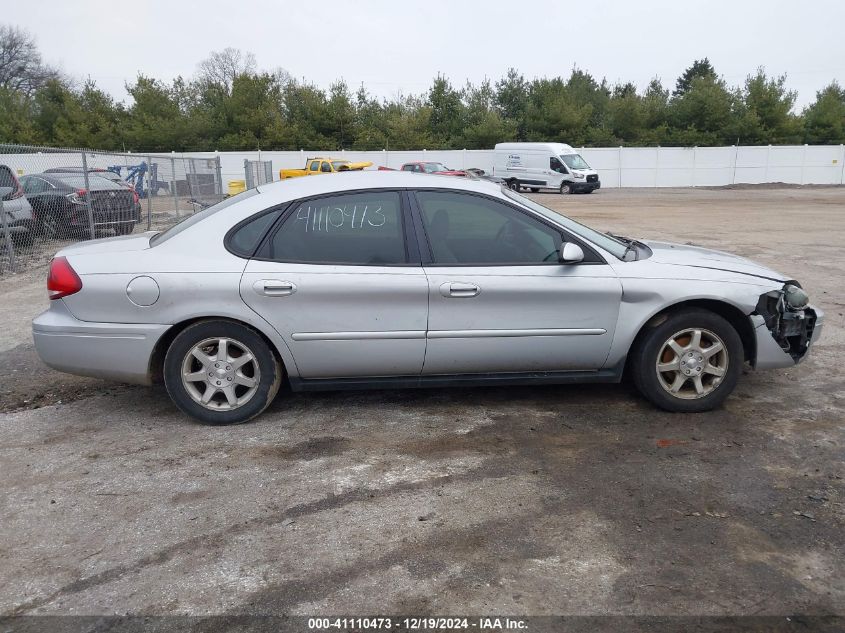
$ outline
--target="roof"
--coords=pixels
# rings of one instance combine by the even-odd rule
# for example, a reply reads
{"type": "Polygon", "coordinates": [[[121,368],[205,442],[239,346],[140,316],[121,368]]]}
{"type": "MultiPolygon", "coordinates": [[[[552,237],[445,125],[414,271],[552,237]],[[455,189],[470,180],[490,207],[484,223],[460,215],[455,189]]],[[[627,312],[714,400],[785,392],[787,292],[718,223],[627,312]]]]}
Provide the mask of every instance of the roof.
{"type": "Polygon", "coordinates": [[[453,176],[396,171],[387,171],[371,170],[344,173],[330,176],[287,179],[259,186],[259,192],[265,194],[265,200],[272,199],[275,204],[299,198],[331,193],[337,193],[349,190],[387,188],[428,188],[451,189],[485,193],[499,193],[501,185],[488,181],[457,178],[453,176]]]}

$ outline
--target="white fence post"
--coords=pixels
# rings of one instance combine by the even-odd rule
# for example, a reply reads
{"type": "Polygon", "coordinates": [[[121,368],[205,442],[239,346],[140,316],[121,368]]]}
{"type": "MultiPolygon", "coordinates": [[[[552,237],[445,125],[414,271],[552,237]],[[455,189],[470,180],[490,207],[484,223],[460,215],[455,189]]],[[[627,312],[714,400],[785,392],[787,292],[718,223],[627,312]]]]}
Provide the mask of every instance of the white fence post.
{"type": "Polygon", "coordinates": [[[840,173],[840,185],[845,184],[845,145],[841,144],[840,147],[840,162],[842,166],[840,173]]]}
{"type": "Polygon", "coordinates": [[[696,179],[697,161],[697,146],[693,146],[693,166],[691,178],[692,183],[691,186],[694,187],[696,186],[697,178],[696,179]]]}
{"type": "Polygon", "coordinates": [[[737,169],[738,157],[739,145],[733,146],[734,150],[733,170],[732,181],[730,184],[736,184],[736,173],[737,169]]]}
{"type": "Polygon", "coordinates": [[[619,184],[620,189],[623,186],[622,181],[623,168],[622,167],[622,160],[623,147],[619,146],[618,156],[619,184]]]}
{"type": "Polygon", "coordinates": [[[659,181],[660,157],[660,151],[661,147],[658,145],[656,149],[656,159],[654,179],[654,187],[657,188],[659,181]]]}
{"type": "Polygon", "coordinates": [[[805,170],[807,150],[807,144],[804,144],[803,153],[802,151],[801,173],[800,184],[805,184],[805,170]]]}
{"type": "Polygon", "coordinates": [[[764,182],[769,183],[769,168],[771,148],[772,146],[769,144],[767,148],[766,157],[764,176],[764,182]]]}

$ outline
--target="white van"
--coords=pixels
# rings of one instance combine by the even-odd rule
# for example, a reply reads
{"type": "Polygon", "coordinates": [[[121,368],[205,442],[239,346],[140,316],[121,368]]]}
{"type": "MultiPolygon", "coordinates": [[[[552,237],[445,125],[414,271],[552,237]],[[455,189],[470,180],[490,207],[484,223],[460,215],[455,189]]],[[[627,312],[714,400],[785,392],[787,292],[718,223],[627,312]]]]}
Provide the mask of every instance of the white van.
{"type": "Polygon", "coordinates": [[[563,194],[583,192],[588,194],[601,187],[598,175],[570,145],[559,143],[500,143],[495,145],[493,175],[504,180],[510,188],[518,191],[525,187],[534,192],[544,189],[554,189],[563,194]]]}

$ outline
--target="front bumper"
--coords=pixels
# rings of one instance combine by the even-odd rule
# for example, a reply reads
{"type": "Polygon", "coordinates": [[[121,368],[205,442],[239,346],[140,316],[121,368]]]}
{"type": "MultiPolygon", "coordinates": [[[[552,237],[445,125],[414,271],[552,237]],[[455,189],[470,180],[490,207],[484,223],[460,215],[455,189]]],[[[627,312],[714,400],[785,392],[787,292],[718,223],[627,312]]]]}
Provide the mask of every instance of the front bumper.
{"type": "Polygon", "coordinates": [[[158,324],[131,324],[101,323],[81,321],[75,318],[62,300],[51,301],[50,308],[32,321],[33,336],[36,351],[45,364],[59,371],[80,375],[138,384],[151,384],[150,360],[156,344],[170,326],[158,324]]]}
{"type": "Polygon", "coordinates": [[[589,182],[579,181],[574,182],[570,183],[573,192],[577,193],[586,192],[590,192],[601,188],[601,184],[600,181],[589,182]]]}
{"type": "Polygon", "coordinates": [[[755,334],[756,344],[756,353],[753,366],[756,370],[791,367],[803,361],[816,341],[820,338],[824,319],[824,313],[820,308],[810,305],[807,309],[814,314],[814,321],[812,331],[809,335],[807,345],[802,354],[796,358],[788,350],[784,350],[772,335],[772,333],[766,325],[766,321],[762,316],[754,314],[750,317],[755,334]]]}

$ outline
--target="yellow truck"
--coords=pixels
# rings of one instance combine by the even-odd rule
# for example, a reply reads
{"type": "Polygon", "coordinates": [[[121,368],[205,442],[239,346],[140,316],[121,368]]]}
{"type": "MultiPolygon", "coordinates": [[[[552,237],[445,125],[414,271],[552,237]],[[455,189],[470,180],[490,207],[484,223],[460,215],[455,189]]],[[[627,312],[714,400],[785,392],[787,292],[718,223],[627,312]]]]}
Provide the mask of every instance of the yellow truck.
{"type": "Polygon", "coordinates": [[[295,177],[319,175],[323,174],[362,170],[367,167],[371,166],[373,162],[351,162],[345,159],[325,158],[316,157],[318,158],[309,158],[306,162],[305,168],[301,169],[281,169],[279,175],[282,180],[295,177]]]}

